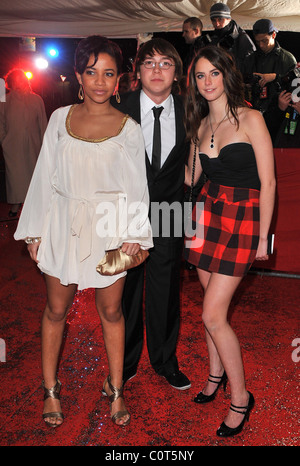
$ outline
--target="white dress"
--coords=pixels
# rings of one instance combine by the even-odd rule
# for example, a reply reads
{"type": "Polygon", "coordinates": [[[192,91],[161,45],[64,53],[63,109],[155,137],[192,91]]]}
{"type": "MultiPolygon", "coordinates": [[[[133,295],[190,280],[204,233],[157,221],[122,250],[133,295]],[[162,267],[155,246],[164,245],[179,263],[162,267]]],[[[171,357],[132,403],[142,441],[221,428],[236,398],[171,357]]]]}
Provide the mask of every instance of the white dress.
{"type": "Polygon", "coordinates": [[[56,109],[50,118],[34,173],[28,191],[14,238],[21,241],[28,237],[42,237],[37,257],[40,270],[49,275],[58,278],[64,286],[75,282],[80,290],[91,287],[98,288],[109,286],[127,272],[110,277],[100,275],[96,270],[97,263],[104,257],[106,250],[116,248],[124,242],[138,242],[142,248],[147,249],[153,246],[151,226],[148,218],[149,200],[145,162],[145,151],[142,132],[140,126],[128,116],[124,117],[122,124],[116,136],[99,140],[89,140],[77,137],[71,132],[70,123],[71,114],[75,106],[70,106],[56,109]]]}

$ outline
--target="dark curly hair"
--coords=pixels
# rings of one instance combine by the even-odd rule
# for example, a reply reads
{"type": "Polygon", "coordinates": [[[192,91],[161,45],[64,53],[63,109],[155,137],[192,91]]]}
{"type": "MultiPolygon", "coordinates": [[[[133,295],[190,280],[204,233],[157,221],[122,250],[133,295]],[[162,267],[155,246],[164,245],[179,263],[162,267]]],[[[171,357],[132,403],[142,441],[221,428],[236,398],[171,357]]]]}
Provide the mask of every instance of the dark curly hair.
{"type": "Polygon", "coordinates": [[[197,133],[202,120],[209,114],[209,108],[207,100],[199,93],[197,86],[195,75],[195,66],[200,58],[205,58],[217,69],[222,73],[223,77],[224,89],[227,97],[228,105],[228,109],[238,125],[238,108],[247,106],[244,95],[244,88],[242,75],[236,67],[233,57],[222,48],[215,46],[208,46],[199,50],[193,61],[189,70],[188,81],[188,91],[185,106],[185,124],[188,139],[193,140],[197,138],[197,133]]]}
{"type": "Polygon", "coordinates": [[[78,45],[75,52],[75,71],[82,75],[86,68],[91,55],[95,57],[93,65],[97,62],[99,53],[106,53],[112,57],[116,62],[118,75],[120,75],[122,71],[122,66],[123,60],[122,53],[120,48],[117,44],[110,40],[105,37],[98,35],[94,35],[88,37],[81,40],[78,45]]]}

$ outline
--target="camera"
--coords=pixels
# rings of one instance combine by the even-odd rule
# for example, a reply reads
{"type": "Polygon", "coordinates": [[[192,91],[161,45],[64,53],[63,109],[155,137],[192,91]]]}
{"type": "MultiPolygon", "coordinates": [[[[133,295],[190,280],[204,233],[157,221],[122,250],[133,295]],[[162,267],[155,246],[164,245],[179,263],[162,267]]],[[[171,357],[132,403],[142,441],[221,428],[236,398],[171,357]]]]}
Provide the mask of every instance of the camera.
{"type": "Polygon", "coordinates": [[[257,102],[259,102],[261,90],[261,88],[259,84],[261,77],[257,75],[251,73],[244,76],[244,82],[246,85],[245,91],[246,93],[246,98],[251,101],[255,101],[257,106],[257,102]]]}
{"type": "Polygon", "coordinates": [[[244,80],[245,84],[251,85],[251,86],[255,85],[259,85],[258,84],[261,78],[260,76],[251,73],[244,76],[244,80]]]}
{"type": "Polygon", "coordinates": [[[294,80],[295,79],[300,78],[300,69],[297,65],[289,71],[286,75],[280,78],[279,83],[280,91],[286,90],[288,92],[292,92],[296,86],[292,84],[294,80]]]}

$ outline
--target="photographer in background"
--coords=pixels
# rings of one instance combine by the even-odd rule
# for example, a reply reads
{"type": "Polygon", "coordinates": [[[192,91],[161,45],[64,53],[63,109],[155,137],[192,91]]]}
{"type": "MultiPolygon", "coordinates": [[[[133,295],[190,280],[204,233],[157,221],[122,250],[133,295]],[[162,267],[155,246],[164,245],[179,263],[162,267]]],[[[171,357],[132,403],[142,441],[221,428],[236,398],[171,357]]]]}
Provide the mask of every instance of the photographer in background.
{"type": "Polygon", "coordinates": [[[188,52],[183,61],[183,75],[187,77],[188,69],[194,57],[200,49],[210,43],[210,38],[208,34],[202,36],[203,24],[200,18],[196,17],[190,17],[184,20],[182,28],[182,35],[188,47],[188,52]]]}
{"type": "Polygon", "coordinates": [[[300,85],[299,87],[300,80],[300,63],[298,63],[296,67],[287,74],[282,80],[282,87],[284,90],[279,94],[278,101],[278,107],[281,114],[280,122],[281,123],[274,142],[274,147],[279,148],[300,148],[300,85]]]}
{"type": "Polygon", "coordinates": [[[210,37],[210,41],[211,45],[217,45],[227,50],[234,58],[237,66],[240,70],[246,56],[252,53],[257,49],[248,34],[231,18],[231,10],[225,3],[215,3],[210,9],[210,17],[214,30],[210,37]]]}
{"type": "Polygon", "coordinates": [[[283,79],[296,65],[296,58],[289,52],[281,47],[276,40],[276,36],[278,31],[274,26],[271,20],[267,19],[259,19],[253,26],[253,30],[254,38],[258,48],[254,53],[245,58],[242,68],[245,83],[249,92],[248,98],[255,109],[259,110],[263,114],[274,144],[281,120],[278,120],[279,103],[278,96],[284,89],[282,87],[283,79]]]}

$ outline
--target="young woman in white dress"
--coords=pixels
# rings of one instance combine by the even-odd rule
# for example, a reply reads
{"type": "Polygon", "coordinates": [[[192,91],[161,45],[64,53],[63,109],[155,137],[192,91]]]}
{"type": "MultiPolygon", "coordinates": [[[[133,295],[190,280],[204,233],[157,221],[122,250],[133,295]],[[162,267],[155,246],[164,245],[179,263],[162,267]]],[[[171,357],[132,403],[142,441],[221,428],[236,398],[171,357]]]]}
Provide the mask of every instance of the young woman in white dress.
{"type": "Polygon", "coordinates": [[[145,152],[142,134],[139,125],[130,118],[111,106],[110,99],[115,90],[121,70],[122,56],[119,47],[107,39],[100,36],[90,36],[79,43],[76,52],[75,72],[80,86],[79,97],[83,103],[57,109],[51,116],[39,157],[14,239],[26,241],[30,255],[44,274],[47,290],[47,302],[42,321],[42,363],[45,397],[43,418],[48,425],[55,427],[62,424],[64,417],[61,410],[59,395],[61,385],[57,378],[58,363],[67,313],[72,305],[76,289],[95,288],[96,307],[101,320],[108,362],[109,374],[103,385],[103,392],[109,397],[112,421],[124,427],[131,420],[122,395],[122,383],[124,348],[124,320],[121,307],[121,300],[126,272],[111,277],[100,275],[95,269],[107,250],[120,246],[128,255],[136,254],[141,247],[147,249],[152,246],[152,236],[148,216],[149,199],[145,167],[145,152]],[[105,208],[108,204],[116,214],[116,219],[122,218],[122,225],[117,222],[115,231],[105,232],[105,208]],[[134,202],[136,209],[130,209],[134,202]],[[138,225],[139,229],[132,227],[138,225]]]}

